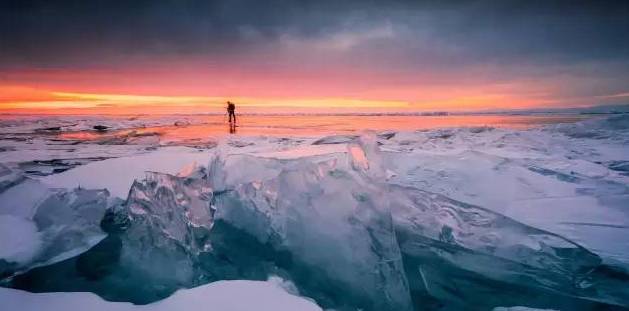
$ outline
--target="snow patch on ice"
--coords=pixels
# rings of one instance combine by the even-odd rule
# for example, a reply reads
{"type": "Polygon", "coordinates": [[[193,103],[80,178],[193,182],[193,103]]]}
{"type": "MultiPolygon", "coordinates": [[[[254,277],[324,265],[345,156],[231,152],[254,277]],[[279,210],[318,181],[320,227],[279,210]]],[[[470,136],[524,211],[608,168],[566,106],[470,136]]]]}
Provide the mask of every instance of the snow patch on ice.
{"type": "Polygon", "coordinates": [[[558,310],[550,309],[542,309],[532,308],[520,306],[515,306],[511,307],[497,307],[492,310],[495,311],[556,311],[558,310]]]}
{"type": "Polygon", "coordinates": [[[28,263],[35,257],[40,250],[43,243],[41,234],[38,232],[37,227],[34,222],[26,219],[10,215],[0,215],[0,258],[10,263],[16,263],[20,265],[28,263]]]}
{"type": "Polygon", "coordinates": [[[41,179],[43,182],[52,187],[61,187],[68,188],[81,187],[95,189],[108,189],[112,195],[121,198],[125,198],[134,180],[140,179],[144,176],[146,171],[157,171],[172,174],[176,174],[184,167],[191,162],[206,163],[209,153],[185,147],[168,147],[166,148],[161,148],[159,152],[155,152],[131,157],[122,157],[103,161],[95,162],[58,174],[47,176],[41,179]]]}
{"type": "Polygon", "coordinates": [[[0,299],[2,306],[8,310],[37,311],[65,311],[70,308],[75,310],[112,311],[165,311],[180,310],[193,311],[197,310],[202,311],[316,311],[322,311],[314,302],[288,293],[281,287],[276,285],[275,281],[268,282],[235,280],[236,281],[221,281],[212,283],[192,289],[179,291],[164,300],[147,305],[134,305],[129,303],[111,302],[106,301],[91,293],[44,293],[36,294],[12,289],[0,288],[0,299]]]}

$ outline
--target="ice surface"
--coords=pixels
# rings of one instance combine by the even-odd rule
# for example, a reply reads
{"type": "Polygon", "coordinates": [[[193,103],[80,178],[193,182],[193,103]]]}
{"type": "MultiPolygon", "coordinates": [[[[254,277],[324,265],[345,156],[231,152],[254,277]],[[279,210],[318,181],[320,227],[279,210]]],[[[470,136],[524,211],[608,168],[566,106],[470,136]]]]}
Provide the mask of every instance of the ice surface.
{"type": "Polygon", "coordinates": [[[90,130],[94,130],[94,126],[105,126],[109,130],[135,129],[168,125],[175,125],[175,123],[195,124],[204,122],[203,118],[191,116],[149,116],[145,115],[131,116],[112,116],[108,117],[83,115],[81,116],[65,116],[43,115],[37,116],[13,115],[0,119],[0,128],[4,134],[26,134],[36,132],[72,132],[90,130]]]}
{"type": "Polygon", "coordinates": [[[415,187],[444,195],[450,198],[478,205],[508,216],[529,225],[562,235],[592,250],[607,260],[629,263],[629,240],[624,236],[629,236],[629,213],[626,208],[629,204],[629,179],[615,165],[626,162],[629,154],[629,132],[616,125],[608,125],[626,122],[628,116],[619,116],[608,119],[598,119],[581,123],[521,131],[501,129],[490,129],[480,132],[464,129],[399,133],[389,140],[381,140],[385,160],[396,173],[391,182],[415,187]],[[605,132],[604,138],[575,138],[565,135],[565,131],[575,130],[605,132]]]}
{"type": "MultiPolygon", "coordinates": [[[[29,238],[21,251],[1,253],[33,262],[56,263],[33,269],[10,280],[10,286],[36,291],[91,291],[109,300],[146,303],[167,297],[176,290],[225,279],[266,280],[269,275],[281,275],[291,289],[313,298],[325,308],[379,310],[421,310],[454,309],[487,310],[505,305],[562,310],[620,309],[629,305],[627,268],[629,264],[629,179],[625,167],[629,160],[629,135],[626,115],[574,124],[524,130],[477,127],[305,139],[233,136],[208,153],[163,147],[148,154],[94,162],[37,180],[16,173],[14,166],[0,167],[0,215],[7,224],[8,234],[18,233],[17,222],[29,238]],[[80,184],[84,188],[107,188],[126,200],[101,215],[100,202],[110,207],[112,199],[97,199],[99,190],[72,189],[80,184]],[[105,213],[100,224],[108,235],[103,241],[97,219],[105,213]],[[97,242],[88,252],[77,254],[97,242]],[[50,186],[69,188],[57,191],[50,186]]],[[[21,146],[3,156],[18,159],[21,146]]]]}
{"type": "Polygon", "coordinates": [[[183,129],[208,122],[203,116],[53,116],[16,116],[0,116],[0,163],[13,169],[17,169],[29,176],[46,176],[61,173],[86,164],[113,158],[151,153],[165,146],[187,146],[200,150],[212,149],[215,144],[215,137],[200,137],[192,139],[165,137],[166,129],[183,129]],[[94,130],[104,126],[106,130],[94,130]]]}
{"type": "Polygon", "coordinates": [[[139,310],[164,311],[181,310],[192,311],[196,310],[231,311],[312,311],[323,310],[314,303],[306,299],[289,294],[273,282],[249,281],[219,281],[192,289],[179,291],[166,299],[152,304],[139,306],[128,303],[122,303],[108,302],[90,293],[52,293],[34,294],[12,289],[0,288],[0,300],[6,310],[39,311],[65,311],[70,308],[74,310],[113,311],[135,311],[139,310]]]}
{"type": "Polygon", "coordinates": [[[71,188],[79,186],[86,188],[107,189],[113,196],[125,199],[132,184],[135,179],[142,179],[146,171],[157,171],[171,174],[175,174],[186,165],[193,162],[202,163],[206,163],[208,158],[209,153],[185,147],[166,147],[157,152],[130,157],[122,157],[91,163],[62,173],[49,176],[40,179],[49,186],[71,188]]]}

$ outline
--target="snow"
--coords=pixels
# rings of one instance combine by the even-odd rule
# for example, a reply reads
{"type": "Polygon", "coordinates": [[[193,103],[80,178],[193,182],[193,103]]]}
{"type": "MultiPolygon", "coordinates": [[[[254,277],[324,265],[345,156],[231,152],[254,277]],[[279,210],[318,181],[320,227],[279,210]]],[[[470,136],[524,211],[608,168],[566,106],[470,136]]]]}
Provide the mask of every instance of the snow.
{"type": "Polygon", "coordinates": [[[8,310],[37,311],[66,311],[69,307],[74,310],[113,311],[139,311],[143,310],[160,311],[182,310],[191,311],[197,310],[232,311],[322,311],[316,304],[308,300],[288,293],[274,282],[248,281],[236,280],[238,281],[221,281],[212,283],[192,289],[179,291],[164,300],[147,305],[136,305],[125,303],[108,302],[91,293],[47,293],[35,294],[13,289],[0,288],[0,299],[2,306],[8,310]]]}
{"type": "Polygon", "coordinates": [[[4,191],[0,192],[0,214],[9,214],[25,218],[32,218],[36,211],[36,206],[54,192],[39,181],[32,179],[24,179],[22,175],[18,175],[15,185],[9,188],[4,191]]]}
{"type": "Polygon", "coordinates": [[[29,262],[34,258],[42,246],[41,236],[37,231],[35,223],[26,219],[10,215],[0,215],[0,258],[10,262],[21,264],[29,262]]]}
{"type": "Polygon", "coordinates": [[[492,310],[495,311],[556,311],[558,310],[548,309],[543,309],[531,308],[520,306],[515,306],[511,307],[497,307],[492,310]]]}

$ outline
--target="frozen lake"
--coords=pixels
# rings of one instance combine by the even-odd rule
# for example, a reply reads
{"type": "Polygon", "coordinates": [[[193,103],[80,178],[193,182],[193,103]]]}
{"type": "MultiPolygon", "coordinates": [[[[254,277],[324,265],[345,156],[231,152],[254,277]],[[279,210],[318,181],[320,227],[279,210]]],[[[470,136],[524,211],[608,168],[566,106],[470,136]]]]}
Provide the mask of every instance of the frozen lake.
{"type": "MultiPolygon", "coordinates": [[[[407,131],[451,127],[465,127],[486,126],[517,129],[525,129],[550,124],[571,123],[594,117],[590,115],[568,114],[537,114],[535,115],[461,115],[439,116],[391,115],[239,115],[235,134],[242,135],[311,136],[335,134],[344,134],[366,130],[381,131],[407,131]]],[[[216,115],[183,115],[99,116],[42,116],[0,115],[0,133],[30,133],[34,130],[52,135],[58,134],[59,138],[71,140],[75,139],[96,140],[115,135],[123,135],[127,133],[121,130],[137,129],[146,134],[158,134],[165,140],[184,140],[223,136],[231,133],[226,116],[216,115]],[[110,133],[100,133],[93,130],[92,126],[102,124],[110,127],[110,133]],[[56,127],[60,127],[57,132],[56,127]]]]}
{"type": "MultiPolygon", "coordinates": [[[[380,310],[402,310],[427,301],[438,301],[427,310],[438,310],[440,304],[456,309],[464,304],[478,310],[515,305],[572,310],[627,307],[628,301],[629,249],[629,116],[549,114],[535,115],[399,116],[241,116],[235,131],[219,116],[3,116],[0,120],[0,247],[0,266],[6,275],[16,274],[16,280],[5,279],[3,285],[37,292],[88,291],[112,301],[153,302],[171,295],[177,288],[187,288],[225,279],[266,280],[277,272],[292,288],[326,308],[342,305],[365,306],[376,304],[380,310]],[[329,292],[328,286],[344,291],[340,296],[329,292]]],[[[0,290],[0,295],[14,300],[27,294],[0,290]]],[[[97,299],[89,295],[69,296],[72,300],[97,299]]],[[[175,295],[163,302],[174,303],[175,295]]]]}

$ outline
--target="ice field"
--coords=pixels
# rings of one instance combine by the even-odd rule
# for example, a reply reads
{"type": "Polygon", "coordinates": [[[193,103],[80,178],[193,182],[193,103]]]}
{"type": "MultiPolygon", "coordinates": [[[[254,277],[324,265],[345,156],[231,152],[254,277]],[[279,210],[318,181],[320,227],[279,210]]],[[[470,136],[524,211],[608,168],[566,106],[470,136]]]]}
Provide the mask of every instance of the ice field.
{"type": "Polygon", "coordinates": [[[167,310],[214,303],[217,310],[501,310],[512,307],[563,310],[621,310],[629,307],[629,115],[621,114],[517,126],[495,123],[413,129],[410,120],[396,130],[381,128],[369,132],[332,124],[315,124],[293,129],[239,129],[240,135],[219,134],[200,117],[127,118],[79,117],[24,117],[0,120],[0,285],[0,300],[25,310],[63,310],[66,305],[96,306],[108,310],[167,310]],[[243,301],[225,301],[225,292],[243,301]],[[94,130],[95,124],[108,127],[103,131],[94,130]]]}

